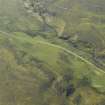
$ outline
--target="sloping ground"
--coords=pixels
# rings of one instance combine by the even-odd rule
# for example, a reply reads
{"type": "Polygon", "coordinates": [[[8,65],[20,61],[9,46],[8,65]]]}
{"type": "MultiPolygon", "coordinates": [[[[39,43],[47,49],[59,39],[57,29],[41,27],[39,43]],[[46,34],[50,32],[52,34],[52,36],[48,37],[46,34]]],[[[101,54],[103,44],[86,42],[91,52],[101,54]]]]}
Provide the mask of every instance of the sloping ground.
{"type": "Polygon", "coordinates": [[[105,85],[105,74],[102,70],[91,64],[72,52],[57,45],[51,44],[49,43],[45,40],[39,37],[37,37],[33,39],[23,33],[14,33],[14,35],[12,35],[0,33],[0,104],[3,105],[36,105],[75,105],[76,103],[80,103],[80,105],[85,105],[95,104],[95,105],[99,103],[104,102],[105,98],[104,99],[105,85]],[[79,100],[80,102],[77,101],[79,100]]]}
{"type": "Polygon", "coordinates": [[[91,61],[96,65],[101,68],[105,68],[105,15],[104,13],[105,9],[105,5],[104,7],[105,1],[103,0],[93,0],[95,1],[89,0],[48,0],[43,0],[44,3],[45,1],[45,5],[48,10],[45,15],[47,25],[42,21],[40,16],[30,13],[26,12],[29,10],[25,10],[23,1],[21,0],[10,0],[8,4],[8,0],[0,0],[0,30],[1,30],[12,33],[13,32],[23,32],[33,37],[38,36],[40,36],[51,41],[60,44],[58,45],[67,44],[66,48],[71,49],[71,45],[73,47],[73,51],[79,55],[81,55],[85,57],[91,61]],[[63,42],[59,43],[59,40],[61,41],[63,42]]]}
{"type": "Polygon", "coordinates": [[[0,0],[0,62],[0,105],[105,105],[105,50],[105,12],[105,1],[103,0],[43,0],[48,10],[45,15],[46,22],[43,22],[42,18],[37,14],[29,13],[29,11],[25,10],[23,1],[21,0],[4,0],[0,0]]]}

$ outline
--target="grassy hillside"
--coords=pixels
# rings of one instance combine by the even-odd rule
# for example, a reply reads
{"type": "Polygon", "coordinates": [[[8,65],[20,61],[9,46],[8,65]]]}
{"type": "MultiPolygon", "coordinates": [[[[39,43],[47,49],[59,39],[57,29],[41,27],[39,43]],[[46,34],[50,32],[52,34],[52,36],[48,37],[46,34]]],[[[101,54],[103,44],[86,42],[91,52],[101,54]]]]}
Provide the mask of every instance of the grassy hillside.
{"type": "Polygon", "coordinates": [[[35,105],[33,104],[41,105],[45,104],[52,105],[52,104],[57,105],[75,105],[77,98],[82,98],[78,101],[80,101],[80,105],[90,105],[90,103],[94,104],[102,102],[104,100],[105,84],[105,72],[104,72],[100,69],[86,61],[82,58],[70,51],[70,52],[63,48],[57,45],[53,44],[51,44],[45,40],[39,37],[33,38],[24,34],[25,33],[14,33],[14,35],[12,35],[0,33],[0,49],[1,47],[0,54],[0,87],[0,104],[5,105],[12,105],[16,104],[25,105],[35,105]],[[88,100],[87,102],[85,101],[88,100]]]}
{"type": "Polygon", "coordinates": [[[43,4],[43,8],[40,10],[44,11],[44,15],[46,22],[43,21],[41,17],[36,14],[29,10],[31,9],[26,9],[25,6],[24,2],[21,0],[11,0],[8,4],[8,0],[0,0],[0,15],[1,13],[0,22],[0,29],[7,32],[23,32],[33,37],[38,36],[44,37],[44,38],[52,41],[56,43],[61,45],[65,43],[68,47],[67,48],[71,49],[72,46],[74,51],[78,54],[83,56],[91,61],[96,65],[102,68],[105,68],[105,58],[104,60],[105,52],[105,15],[104,10],[105,12],[105,8],[104,6],[105,2],[104,0],[98,1],[100,0],[93,0],[95,1],[89,0],[56,0],[58,1],[52,0],[44,0],[43,2],[40,0],[38,1],[43,4]],[[58,43],[60,42],[57,40],[61,40],[62,43],[58,43]]]}
{"type": "Polygon", "coordinates": [[[38,9],[33,11],[31,6],[27,7],[28,3],[27,0],[8,0],[0,0],[0,105],[105,105],[105,11],[105,0],[42,0],[38,0],[38,9]]]}

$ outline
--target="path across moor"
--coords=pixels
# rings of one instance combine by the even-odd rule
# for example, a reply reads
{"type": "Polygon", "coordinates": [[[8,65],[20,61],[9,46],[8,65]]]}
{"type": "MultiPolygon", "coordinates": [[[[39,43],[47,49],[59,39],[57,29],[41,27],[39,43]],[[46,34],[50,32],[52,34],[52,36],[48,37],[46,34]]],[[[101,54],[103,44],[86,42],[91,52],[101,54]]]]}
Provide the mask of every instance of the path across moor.
{"type": "MultiPolygon", "coordinates": [[[[96,66],[92,63],[86,59],[82,57],[71,51],[59,45],[53,44],[48,42],[42,41],[36,41],[36,43],[44,44],[48,46],[55,47],[63,50],[69,54],[73,55],[78,58],[90,65],[96,68],[96,70],[97,70],[102,73],[105,73],[105,71],[104,71],[98,67],[96,66]]],[[[2,33],[6,35],[10,36],[10,34],[2,31],[0,31],[0,33],[2,33]]]]}

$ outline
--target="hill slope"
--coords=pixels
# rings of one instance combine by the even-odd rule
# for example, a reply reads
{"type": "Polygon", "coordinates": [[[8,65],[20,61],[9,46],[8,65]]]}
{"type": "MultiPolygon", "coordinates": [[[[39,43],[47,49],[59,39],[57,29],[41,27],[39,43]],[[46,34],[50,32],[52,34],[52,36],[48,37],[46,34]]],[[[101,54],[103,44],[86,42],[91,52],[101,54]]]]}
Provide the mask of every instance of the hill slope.
{"type": "Polygon", "coordinates": [[[84,105],[84,100],[88,99],[87,105],[90,105],[90,103],[95,103],[93,104],[99,103],[104,100],[104,94],[99,94],[98,92],[104,93],[105,91],[105,73],[100,69],[95,66],[88,63],[78,56],[72,52],[62,48],[60,46],[48,43],[47,41],[39,37],[33,39],[23,33],[14,33],[14,35],[5,34],[1,33],[0,36],[0,73],[0,103],[3,105],[12,105],[16,104],[25,105],[32,105],[36,104],[38,105],[49,104],[50,101],[50,105],[54,104],[55,105],[75,104],[75,100],[73,104],[73,100],[78,97],[81,97],[81,105],[84,105]],[[93,100],[90,98],[92,97],[96,98],[93,100]],[[90,92],[91,95],[90,95],[86,92],[90,92]],[[96,90],[93,89],[95,88],[96,90]]]}
{"type": "MultiPolygon", "coordinates": [[[[0,0],[0,16],[1,14],[0,23],[0,30],[2,30],[8,32],[23,32],[33,37],[38,36],[44,37],[44,38],[54,42],[61,45],[65,43],[67,48],[70,49],[73,47],[73,51],[78,54],[83,56],[91,61],[96,65],[101,68],[105,68],[105,58],[104,60],[105,52],[105,12],[104,14],[105,9],[104,7],[105,1],[103,0],[93,0],[95,1],[89,0],[56,0],[58,1],[52,0],[43,0],[43,3],[41,0],[37,0],[43,4],[42,12],[44,8],[45,14],[44,14],[46,22],[43,22],[42,18],[35,13],[34,13],[27,9],[25,7],[26,4],[21,0],[10,0],[9,4],[7,0],[0,0]],[[61,44],[58,40],[62,40],[61,44]]],[[[29,0],[25,0],[23,1],[27,1],[29,0]]]]}
{"type": "Polygon", "coordinates": [[[30,7],[28,0],[8,0],[0,0],[0,105],[105,105],[105,11],[105,0],[36,0],[39,2],[34,5],[38,4],[38,9],[34,8],[35,11],[32,10],[32,4],[30,7]]]}

